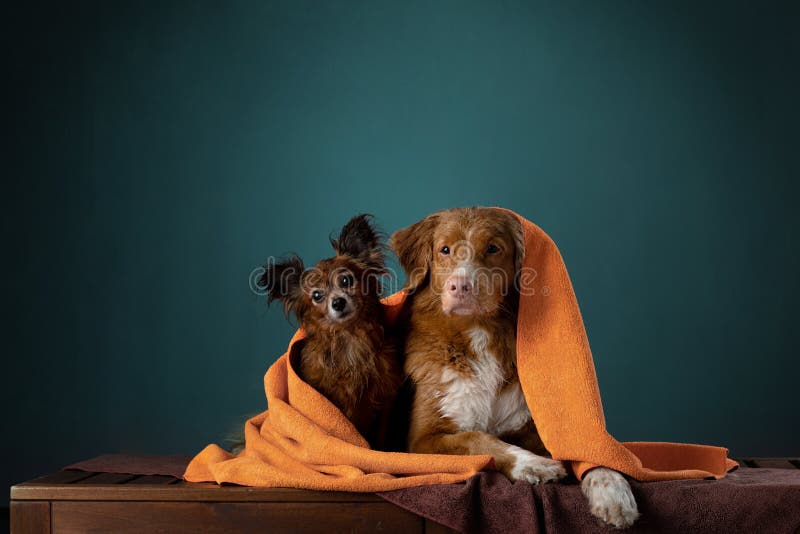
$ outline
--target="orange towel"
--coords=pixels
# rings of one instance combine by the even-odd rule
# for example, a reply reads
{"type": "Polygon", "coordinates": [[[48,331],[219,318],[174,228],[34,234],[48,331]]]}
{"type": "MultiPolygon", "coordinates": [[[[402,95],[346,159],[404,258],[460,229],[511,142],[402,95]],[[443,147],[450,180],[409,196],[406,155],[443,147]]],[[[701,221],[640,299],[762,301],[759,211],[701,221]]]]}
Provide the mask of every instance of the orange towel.
{"type": "MultiPolygon", "coordinates": [[[[554,458],[569,461],[578,479],[590,468],[600,465],[610,467],[642,481],[711,477],[720,478],[739,464],[727,458],[727,448],[671,443],[619,443],[607,433],[592,357],[578,305],[563,261],[553,241],[537,226],[517,215],[524,228],[526,252],[524,268],[535,274],[536,293],[525,292],[520,299],[518,326],[517,355],[521,384],[542,440],[554,458]]],[[[246,422],[245,430],[246,449],[236,457],[212,443],[192,460],[183,476],[187,480],[237,483],[241,485],[372,492],[422,485],[458,482],[494,465],[489,456],[457,456],[375,452],[334,405],[299,378],[288,362],[293,344],[304,336],[300,329],[290,342],[289,349],[268,371],[264,380],[269,409],[246,422]]],[[[384,300],[390,320],[397,316],[405,296],[402,291],[384,300]]]]}

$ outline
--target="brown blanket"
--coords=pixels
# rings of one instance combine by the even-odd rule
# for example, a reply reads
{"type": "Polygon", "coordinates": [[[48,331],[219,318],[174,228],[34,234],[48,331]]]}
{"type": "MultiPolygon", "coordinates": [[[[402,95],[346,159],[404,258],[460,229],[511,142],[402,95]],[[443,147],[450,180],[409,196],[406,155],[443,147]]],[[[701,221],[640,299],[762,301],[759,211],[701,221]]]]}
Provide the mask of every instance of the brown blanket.
{"type": "MultiPolygon", "coordinates": [[[[758,532],[793,533],[800,525],[800,470],[741,468],[720,480],[686,480],[651,482],[630,481],[642,515],[635,525],[624,532],[637,533],[653,532],[754,533],[758,532]]],[[[461,484],[412,488],[382,493],[382,497],[399,506],[464,533],[506,533],[511,532],[554,533],[567,532],[575,534],[617,531],[591,516],[577,481],[539,486],[519,482],[512,484],[501,474],[494,472],[482,472],[461,484]]]]}
{"type": "MultiPolygon", "coordinates": [[[[753,532],[794,533],[800,526],[800,469],[778,469],[741,467],[720,480],[684,480],[649,482],[630,482],[643,517],[628,532],[660,532],[749,533],[753,532]]],[[[426,517],[461,532],[501,533],[514,532],[548,533],[553,532],[590,533],[615,531],[599,523],[589,512],[577,481],[570,479],[564,483],[535,486],[521,482],[512,484],[502,475],[495,472],[482,472],[459,484],[424,486],[379,493],[386,500],[419,515],[426,517]]],[[[192,456],[158,456],[107,455],[66,467],[85,471],[180,476],[192,456]]]]}

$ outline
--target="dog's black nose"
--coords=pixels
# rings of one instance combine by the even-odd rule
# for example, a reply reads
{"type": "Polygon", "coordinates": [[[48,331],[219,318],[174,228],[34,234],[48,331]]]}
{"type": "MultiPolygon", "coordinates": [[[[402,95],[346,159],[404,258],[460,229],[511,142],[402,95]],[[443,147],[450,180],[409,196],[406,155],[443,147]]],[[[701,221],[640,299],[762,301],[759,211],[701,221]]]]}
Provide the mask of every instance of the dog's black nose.
{"type": "Polygon", "coordinates": [[[343,310],[345,310],[344,309],[346,305],[346,300],[342,297],[338,297],[333,299],[331,306],[335,311],[339,312],[343,310]]]}

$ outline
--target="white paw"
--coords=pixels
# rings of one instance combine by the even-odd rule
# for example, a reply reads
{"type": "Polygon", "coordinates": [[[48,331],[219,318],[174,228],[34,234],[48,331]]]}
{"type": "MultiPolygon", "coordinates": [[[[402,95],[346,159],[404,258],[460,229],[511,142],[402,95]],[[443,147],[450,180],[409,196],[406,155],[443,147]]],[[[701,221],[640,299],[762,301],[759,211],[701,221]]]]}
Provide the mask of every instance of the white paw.
{"type": "Polygon", "coordinates": [[[603,467],[599,467],[591,470],[585,474],[581,484],[582,491],[587,498],[590,510],[593,515],[609,525],[619,528],[625,528],[631,526],[640,515],[630,486],[626,479],[619,472],[603,467]]]}
{"type": "Polygon", "coordinates": [[[544,457],[536,455],[522,448],[514,446],[509,446],[507,452],[514,457],[514,464],[507,476],[513,481],[523,480],[532,484],[536,484],[556,481],[566,476],[566,470],[561,462],[544,457]]]}

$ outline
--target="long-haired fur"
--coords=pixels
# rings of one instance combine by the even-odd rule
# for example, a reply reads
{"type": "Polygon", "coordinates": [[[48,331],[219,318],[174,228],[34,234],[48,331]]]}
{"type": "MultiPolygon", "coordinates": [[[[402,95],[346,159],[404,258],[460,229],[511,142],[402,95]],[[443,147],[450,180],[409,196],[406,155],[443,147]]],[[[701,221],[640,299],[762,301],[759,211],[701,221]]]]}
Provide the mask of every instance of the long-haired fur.
{"type": "Polygon", "coordinates": [[[259,284],[267,291],[268,302],[281,301],[286,313],[297,318],[305,333],[297,354],[292,355],[292,364],[301,377],[336,405],[371,443],[379,446],[386,429],[381,427],[382,413],[388,411],[401,381],[401,374],[393,341],[387,332],[381,298],[380,277],[385,273],[384,250],[380,234],[373,225],[369,215],[362,214],[354,217],[343,227],[338,237],[329,239],[336,254],[306,270],[301,259],[294,255],[280,261],[266,263],[259,284]]]}

